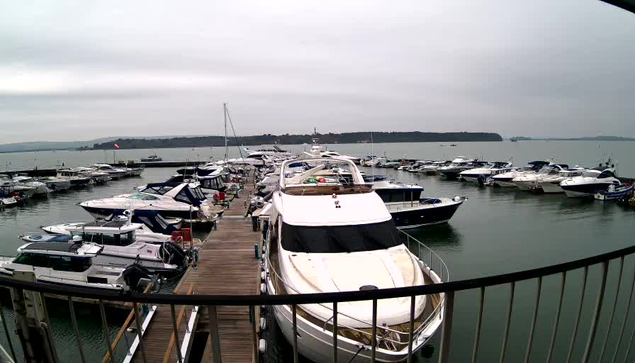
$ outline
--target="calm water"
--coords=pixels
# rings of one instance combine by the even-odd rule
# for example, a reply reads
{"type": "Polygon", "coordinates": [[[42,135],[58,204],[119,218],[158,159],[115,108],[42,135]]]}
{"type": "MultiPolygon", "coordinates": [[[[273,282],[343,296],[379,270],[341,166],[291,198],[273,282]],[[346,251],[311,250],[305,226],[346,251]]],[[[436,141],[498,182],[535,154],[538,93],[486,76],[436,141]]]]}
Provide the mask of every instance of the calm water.
{"type": "MultiPolygon", "coordinates": [[[[631,245],[635,213],[613,204],[567,198],[563,195],[536,195],[508,189],[479,188],[475,185],[377,168],[374,173],[387,173],[389,177],[424,186],[426,196],[465,196],[469,198],[459,210],[449,224],[420,230],[412,233],[440,254],[447,264],[453,281],[532,268],[577,259],[631,245]]],[[[375,155],[386,155],[390,158],[450,159],[458,155],[487,159],[507,160],[511,157],[517,166],[533,160],[553,158],[558,162],[592,166],[610,156],[617,162],[619,175],[635,177],[635,162],[631,157],[635,142],[537,142],[460,143],[455,147],[427,143],[409,144],[377,144],[372,147],[375,155]]],[[[142,178],[130,179],[59,195],[18,208],[0,212],[0,254],[13,254],[20,243],[16,237],[21,232],[37,230],[41,225],[91,217],[75,204],[85,200],[131,191],[134,186],[148,182],[165,180],[175,169],[146,169],[142,178]]],[[[495,361],[499,357],[510,287],[496,287],[487,290],[481,348],[480,362],[495,361]]],[[[536,281],[517,284],[507,361],[514,362],[523,360],[535,297],[536,281]]],[[[10,165],[8,169],[54,166],[63,162],[68,166],[104,161],[104,155],[112,161],[112,152],[93,151],[81,152],[51,152],[0,154],[0,165],[10,165]]],[[[461,362],[470,360],[478,302],[477,292],[464,292],[457,295],[453,334],[453,341],[465,344],[452,352],[452,361],[461,362]]],[[[540,362],[544,361],[551,333],[551,320],[555,313],[559,278],[547,278],[543,283],[543,293],[531,361],[540,362]]],[[[579,298],[580,271],[568,276],[564,310],[554,361],[562,361],[566,356],[579,298]]],[[[156,149],[165,160],[190,160],[222,157],[222,148],[156,149]]],[[[584,306],[585,311],[590,311],[595,299],[599,269],[591,268],[589,278],[588,293],[584,306]]],[[[367,144],[333,145],[336,151],[361,156],[371,154],[371,145],[367,144]]],[[[285,342],[270,345],[269,361],[287,361],[289,349],[285,342]]],[[[152,150],[118,150],[117,159],[136,159],[156,152],[152,150]]],[[[590,319],[588,315],[582,323],[573,361],[579,360],[590,319]]],[[[629,276],[623,284],[618,311],[623,311],[625,294],[633,269],[633,261],[628,258],[624,273],[629,276]]],[[[94,349],[103,353],[105,349],[88,329],[86,341],[95,341],[94,349]]],[[[610,307],[615,291],[615,285],[609,282],[606,305],[610,307]]],[[[604,320],[600,326],[598,340],[601,345],[606,327],[604,320]]],[[[302,144],[286,147],[295,153],[303,150],[302,144]]],[[[617,272],[617,265],[611,265],[610,280],[617,272]]],[[[627,326],[627,340],[634,326],[630,321],[627,326]]],[[[612,354],[615,332],[607,349],[612,354]]],[[[270,330],[269,339],[276,340],[275,330],[270,330]]],[[[233,157],[239,154],[232,148],[233,157]]]]}

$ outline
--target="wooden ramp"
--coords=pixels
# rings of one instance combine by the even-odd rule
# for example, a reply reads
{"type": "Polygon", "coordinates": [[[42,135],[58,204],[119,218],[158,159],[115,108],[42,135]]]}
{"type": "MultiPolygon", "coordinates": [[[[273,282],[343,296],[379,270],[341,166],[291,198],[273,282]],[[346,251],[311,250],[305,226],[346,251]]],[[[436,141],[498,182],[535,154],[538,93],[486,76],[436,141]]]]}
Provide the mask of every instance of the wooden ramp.
{"type": "MultiPolygon", "coordinates": [[[[252,186],[246,185],[239,198],[233,200],[218,224],[218,230],[212,231],[199,250],[199,265],[195,268],[190,267],[175,290],[176,294],[186,294],[192,284],[194,288],[194,294],[237,295],[251,295],[260,293],[260,261],[255,258],[254,245],[261,241],[261,232],[252,232],[252,223],[250,218],[244,218],[252,186]]],[[[217,310],[218,327],[220,338],[220,349],[224,362],[254,362],[257,352],[254,348],[256,344],[248,308],[220,306],[217,310]]],[[[172,316],[169,306],[160,306],[145,333],[143,341],[147,362],[165,362],[164,358],[173,332],[172,316]]],[[[195,331],[209,332],[209,316],[206,307],[200,307],[195,331]]],[[[179,328],[179,341],[182,345],[185,334],[185,326],[191,315],[191,308],[187,308],[179,328]]],[[[208,337],[207,347],[203,361],[211,363],[211,341],[208,337]]],[[[138,348],[133,358],[135,362],[143,362],[142,353],[138,348]]],[[[169,362],[177,362],[176,346],[170,352],[169,362]]],[[[181,307],[176,305],[177,316],[181,307]]]]}

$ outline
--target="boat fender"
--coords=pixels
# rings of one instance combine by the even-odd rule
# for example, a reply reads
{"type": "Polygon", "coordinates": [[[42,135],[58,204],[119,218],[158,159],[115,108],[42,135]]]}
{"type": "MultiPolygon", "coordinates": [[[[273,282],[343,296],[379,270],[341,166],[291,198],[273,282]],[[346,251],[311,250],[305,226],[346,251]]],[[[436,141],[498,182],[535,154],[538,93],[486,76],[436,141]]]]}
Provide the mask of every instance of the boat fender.
{"type": "Polygon", "coordinates": [[[267,325],[266,323],[266,319],[263,317],[261,317],[260,320],[260,330],[262,331],[266,330],[267,325]]]}
{"type": "Polygon", "coordinates": [[[263,283],[262,282],[260,286],[261,294],[267,294],[267,289],[266,284],[263,283]]]}
{"type": "Polygon", "coordinates": [[[266,278],[266,273],[263,271],[261,271],[261,281],[264,281],[266,278]]]}
{"type": "Polygon", "coordinates": [[[259,342],[259,352],[261,353],[265,353],[266,351],[266,343],[265,339],[260,339],[259,342]]]}

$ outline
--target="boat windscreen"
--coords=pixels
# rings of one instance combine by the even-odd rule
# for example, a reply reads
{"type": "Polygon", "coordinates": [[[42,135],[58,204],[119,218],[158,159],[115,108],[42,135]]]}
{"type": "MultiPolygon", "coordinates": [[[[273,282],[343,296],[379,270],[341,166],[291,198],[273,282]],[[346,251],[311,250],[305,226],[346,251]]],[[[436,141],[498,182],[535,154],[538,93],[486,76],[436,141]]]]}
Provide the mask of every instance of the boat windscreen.
{"type": "Polygon", "coordinates": [[[390,248],[401,244],[393,221],[392,219],[384,222],[361,225],[333,226],[295,226],[284,223],[282,227],[282,245],[285,250],[295,252],[318,253],[332,253],[353,252],[370,251],[390,248]]]}

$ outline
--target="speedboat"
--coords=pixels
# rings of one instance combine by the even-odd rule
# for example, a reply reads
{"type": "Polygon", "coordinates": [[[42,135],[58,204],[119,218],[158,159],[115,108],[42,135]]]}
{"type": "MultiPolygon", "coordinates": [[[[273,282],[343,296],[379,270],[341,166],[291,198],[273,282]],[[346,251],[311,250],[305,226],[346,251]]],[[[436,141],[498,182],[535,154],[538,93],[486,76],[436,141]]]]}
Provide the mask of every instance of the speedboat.
{"type": "Polygon", "coordinates": [[[124,174],[128,177],[140,177],[144,171],[146,169],[142,166],[137,166],[139,167],[126,167],[125,170],[126,174],[124,174]]]}
{"type": "Polygon", "coordinates": [[[425,190],[421,186],[386,180],[382,175],[373,177],[364,177],[365,181],[372,183],[372,188],[380,197],[384,202],[394,221],[397,228],[402,229],[416,228],[445,223],[449,221],[466,198],[457,196],[453,198],[421,198],[421,193],[425,190]]]}
{"type": "Polygon", "coordinates": [[[34,186],[18,183],[13,180],[1,177],[0,178],[0,188],[2,188],[2,194],[12,196],[18,197],[20,201],[24,201],[30,199],[35,194],[36,190],[34,186]]]}
{"type": "Polygon", "coordinates": [[[483,184],[486,180],[486,179],[492,176],[507,172],[511,170],[512,164],[511,162],[492,162],[481,168],[476,168],[463,171],[458,175],[460,180],[475,182],[482,181],[483,184]]]}
{"type": "Polygon", "coordinates": [[[110,216],[104,219],[98,219],[92,222],[68,222],[54,225],[44,226],[40,228],[49,234],[71,235],[71,231],[79,229],[86,225],[95,224],[106,226],[112,221],[123,220],[129,220],[130,222],[137,223],[141,225],[136,231],[136,240],[148,243],[153,243],[160,244],[171,241],[171,237],[172,233],[180,231],[182,224],[182,219],[164,219],[161,215],[154,211],[139,211],[124,211],[124,214],[110,216]]]}
{"type": "MultiPolygon", "coordinates": [[[[545,165],[539,170],[535,172],[525,172],[513,179],[512,183],[521,190],[526,191],[533,191],[537,190],[540,181],[546,178],[557,177],[559,173],[568,169],[568,164],[558,164],[550,163],[545,165]]],[[[565,179],[559,180],[561,181],[565,179]]]]}
{"type": "Polygon", "coordinates": [[[65,179],[54,177],[48,177],[41,179],[46,185],[48,189],[52,192],[61,192],[70,189],[71,185],[71,183],[69,179],[65,179]]]}
{"type": "Polygon", "coordinates": [[[560,186],[568,197],[592,197],[597,193],[608,190],[610,186],[619,187],[622,183],[615,175],[614,169],[609,168],[602,171],[593,169],[587,170],[583,175],[563,180],[560,184],[560,186]]]}
{"type": "Polygon", "coordinates": [[[62,179],[69,180],[71,187],[77,188],[84,187],[90,185],[94,183],[92,177],[84,175],[84,174],[77,170],[71,169],[61,169],[57,171],[57,178],[62,179]]]}
{"type": "Polygon", "coordinates": [[[111,180],[110,173],[102,171],[97,170],[96,168],[88,167],[79,167],[72,169],[80,173],[79,175],[87,177],[92,180],[94,184],[104,184],[110,180],[111,180]]]}
{"type": "Polygon", "coordinates": [[[126,169],[115,168],[112,166],[108,164],[93,164],[92,167],[93,168],[99,171],[103,172],[108,173],[111,179],[115,180],[120,179],[126,176],[127,172],[126,169]]]}
{"type": "Polygon", "coordinates": [[[566,179],[582,175],[587,169],[580,167],[567,168],[566,164],[558,164],[564,168],[560,169],[554,168],[548,174],[539,176],[536,180],[533,191],[547,194],[560,193],[564,192],[560,185],[561,182],[566,179]]]}
{"type": "MultiPolygon", "coordinates": [[[[325,159],[301,160],[308,166],[302,171],[288,171],[287,166],[300,161],[287,161],[282,164],[279,189],[273,195],[266,240],[265,274],[267,292],[271,295],[287,295],[369,290],[426,285],[440,283],[440,277],[404,245],[392,218],[381,199],[365,181],[353,162],[347,160],[325,159]],[[350,176],[339,173],[343,168],[350,176]]],[[[333,361],[333,330],[337,331],[337,358],[339,362],[368,361],[371,355],[369,347],[372,341],[373,301],[358,301],[338,304],[337,325],[334,329],[332,304],[284,305],[274,306],[273,312],[285,338],[290,342],[297,341],[298,353],[314,362],[333,361]],[[293,322],[297,316],[297,335],[293,328],[293,322]]],[[[412,353],[420,350],[442,324],[444,314],[442,296],[415,296],[413,330],[410,331],[411,297],[377,300],[376,331],[376,360],[382,362],[394,362],[406,360],[410,336],[412,339],[412,353]]]]}
{"type": "Polygon", "coordinates": [[[435,161],[430,164],[422,166],[417,172],[420,173],[427,175],[436,175],[438,172],[440,168],[450,165],[451,162],[447,161],[435,161]]]}
{"type": "Polygon", "coordinates": [[[26,242],[56,242],[69,243],[88,242],[103,246],[101,253],[95,258],[95,262],[101,265],[124,268],[135,263],[135,262],[153,272],[169,274],[179,272],[187,263],[186,253],[179,246],[169,240],[169,236],[160,244],[143,242],[137,236],[137,232],[143,228],[144,224],[131,223],[127,220],[118,219],[111,221],[97,221],[67,228],[68,234],[58,234],[26,233],[19,237],[26,242]]]}
{"type": "Polygon", "coordinates": [[[361,158],[353,156],[345,155],[343,155],[335,151],[331,150],[321,151],[321,156],[325,158],[333,158],[350,160],[356,164],[359,165],[361,161],[361,158]]]}
{"type": "Polygon", "coordinates": [[[38,181],[31,177],[27,176],[17,176],[13,178],[14,182],[20,185],[34,188],[34,196],[47,196],[50,191],[47,187],[46,183],[38,181]]]}
{"type": "Polygon", "coordinates": [[[187,222],[200,223],[210,223],[215,221],[216,215],[212,206],[203,193],[199,183],[173,183],[165,182],[148,184],[131,194],[118,195],[113,197],[83,202],[79,205],[96,218],[105,217],[115,214],[121,214],[126,210],[155,211],[166,218],[181,218],[187,222]]]}
{"type": "Polygon", "coordinates": [[[457,156],[449,165],[438,168],[438,172],[444,177],[449,180],[452,179],[456,179],[462,171],[464,171],[484,166],[486,162],[481,162],[471,159],[467,159],[463,156],[457,156]]]}
{"type": "Polygon", "coordinates": [[[154,154],[145,158],[141,158],[141,162],[159,162],[163,160],[163,159],[155,154],[154,154]]]}
{"type": "Polygon", "coordinates": [[[103,247],[92,243],[81,243],[38,242],[34,243],[28,243],[18,248],[18,257],[0,257],[0,275],[13,276],[15,272],[33,272],[37,282],[78,287],[88,287],[107,290],[127,291],[136,288],[143,279],[149,281],[151,275],[146,269],[135,264],[125,268],[103,265],[95,262],[96,258],[102,253],[103,247]]]}
{"type": "Polygon", "coordinates": [[[521,176],[537,172],[539,170],[544,166],[551,163],[547,161],[531,161],[524,167],[520,169],[513,169],[507,172],[501,173],[493,176],[488,180],[488,184],[497,187],[516,187],[516,184],[512,183],[514,179],[521,176]]]}

